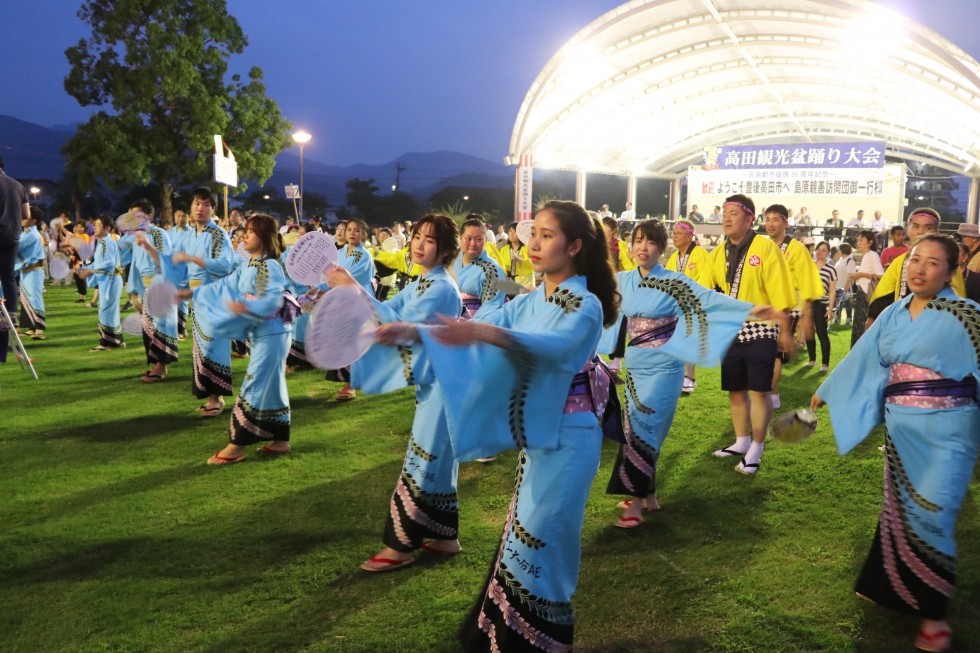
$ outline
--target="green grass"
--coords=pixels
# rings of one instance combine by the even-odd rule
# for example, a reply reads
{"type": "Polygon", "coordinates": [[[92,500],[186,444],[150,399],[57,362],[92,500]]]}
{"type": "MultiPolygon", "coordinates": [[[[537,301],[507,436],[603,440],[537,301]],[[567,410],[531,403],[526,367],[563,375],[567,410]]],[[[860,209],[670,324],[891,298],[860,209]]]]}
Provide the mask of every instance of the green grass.
{"type": "MultiPolygon", "coordinates": [[[[359,571],[356,565],[379,548],[384,516],[411,426],[413,402],[409,391],[342,404],[332,400],[338,386],[312,371],[290,375],[294,454],[281,459],[212,469],[203,463],[226,442],[227,417],[207,421],[194,416],[187,352],[163,385],[146,386],[135,378],[146,368],[137,337],[122,351],[88,353],[96,341],[96,311],[72,302],[73,290],[53,286],[48,292],[49,340],[28,343],[41,377],[36,383],[11,358],[0,374],[0,651],[204,651],[419,652],[455,650],[454,633],[480,589],[496,546],[511,491],[516,454],[508,451],[493,465],[464,464],[460,473],[462,555],[450,560],[425,560],[405,571],[374,576],[359,571]]],[[[881,435],[874,435],[847,458],[836,456],[825,412],[817,436],[798,446],[769,443],[759,476],[750,479],[733,473],[734,461],[712,459],[710,451],[731,442],[727,403],[715,370],[700,370],[696,393],[682,402],[660,461],[659,491],[664,508],[633,531],[614,529],[616,498],[603,494],[616,450],[607,443],[586,514],[575,648],[580,651],[752,652],[910,650],[916,621],[856,600],[851,588],[873,535],[881,496],[881,435]]],[[[980,625],[974,617],[980,594],[980,540],[974,487],[962,509],[959,533],[961,577],[951,616],[959,651],[980,650],[980,625]]],[[[782,390],[784,407],[803,406],[820,376],[802,365],[804,355],[786,369],[782,390]]],[[[844,353],[849,331],[834,333],[835,361],[844,353]]],[[[235,361],[236,382],[246,362],[235,361]]]]}

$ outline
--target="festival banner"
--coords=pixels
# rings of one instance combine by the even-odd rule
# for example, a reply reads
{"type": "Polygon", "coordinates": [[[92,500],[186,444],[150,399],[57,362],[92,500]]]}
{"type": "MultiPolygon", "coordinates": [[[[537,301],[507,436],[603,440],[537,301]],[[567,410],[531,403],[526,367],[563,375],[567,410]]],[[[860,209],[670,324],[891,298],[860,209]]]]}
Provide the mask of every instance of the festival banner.
{"type": "Polygon", "coordinates": [[[882,197],[884,190],[884,170],[871,168],[849,169],[776,170],[705,170],[698,165],[689,168],[688,187],[692,193],[705,197],[716,196],[723,197],[734,194],[784,196],[882,197]]]}
{"type": "Polygon", "coordinates": [[[885,163],[885,142],[853,142],[849,143],[816,143],[781,145],[726,146],[707,148],[704,153],[705,162],[703,168],[708,169],[739,170],[750,169],[836,169],[883,168],[885,163]]]}
{"type": "Polygon", "coordinates": [[[532,184],[533,176],[533,158],[531,154],[525,153],[520,158],[520,162],[516,172],[516,189],[517,221],[528,220],[533,218],[532,184]]]}

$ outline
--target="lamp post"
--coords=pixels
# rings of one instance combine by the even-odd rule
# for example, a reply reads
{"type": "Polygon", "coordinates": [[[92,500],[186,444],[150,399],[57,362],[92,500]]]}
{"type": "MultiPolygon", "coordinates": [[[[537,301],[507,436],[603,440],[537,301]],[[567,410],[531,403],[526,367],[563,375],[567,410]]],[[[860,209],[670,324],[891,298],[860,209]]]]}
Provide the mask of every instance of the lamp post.
{"type": "Polygon", "coordinates": [[[298,218],[301,223],[303,219],[303,205],[304,183],[304,174],[303,170],[304,156],[304,145],[313,137],[308,132],[301,130],[292,134],[293,140],[300,145],[300,181],[298,218]]]}
{"type": "Polygon", "coordinates": [[[41,190],[39,187],[35,186],[31,186],[30,191],[33,196],[34,202],[36,205],[38,194],[39,194],[41,190]]]}

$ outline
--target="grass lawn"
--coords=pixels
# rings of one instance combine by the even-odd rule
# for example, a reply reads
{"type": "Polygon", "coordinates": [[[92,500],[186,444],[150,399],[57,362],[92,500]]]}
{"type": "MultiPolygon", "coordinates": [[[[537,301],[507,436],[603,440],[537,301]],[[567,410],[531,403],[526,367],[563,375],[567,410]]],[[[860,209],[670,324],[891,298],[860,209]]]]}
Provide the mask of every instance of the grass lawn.
{"type": "MultiPolygon", "coordinates": [[[[190,392],[189,342],[165,383],[148,387],[136,378],[146,368],[139,339],[129,336],[127,350],[88,353],[97,340],[97,311],[73,302],[73,288],[48,287],[49,340],[28,343],[41,378],[35,383],[12,359],[0,371],[0,650],[7,652],[187,651],[454,652],[456,628],[476,597],[494,553],[512,489],[516,453],[508,452],[491,465],[463,464],[460,472],[462,554],[450,560],[425,560],[404,571],[373,575],[359,571],[356,565],[378,549],[389,496],[399,472],[414,410],[411,391],[336,403],[337,384],[325,382],[318,371],[290,374],[294,454],[217,469],[204,462],[226,442],[228,418],[199,419],[190,392]]],[[[873,535],[882,493],[882,437],[875,433],[850,456],[837,456],[825,411],[816,437],[798,446],[769,442],[759,476],[749,479],[733,472],[734,459],[714,460],[709,452],[732,441],[727,404],[716,370],[700,370],[696,393],[683,399],[660,461],[659,492],[664,508],[633,531],[614,528],[617,498],[603,494],[616,450],[606,443],[585,519],[575,648],[580,651],[753,652],[910,650],[917,622],[857,600],[851,588],[873,535]]],[[[980,651],[980,535],[974,487],[959,519],[960,580],[951,616],[959,651],[980,651]]],[[[821,376],[802,357],[787,367],[781,391],[785,408],[806,405],[821,376]]],[[[835,362],[847,348],[849,330],[834,333],[835,362]]],[[[236,385],[246,361],[234,361],[236,385]]]]}

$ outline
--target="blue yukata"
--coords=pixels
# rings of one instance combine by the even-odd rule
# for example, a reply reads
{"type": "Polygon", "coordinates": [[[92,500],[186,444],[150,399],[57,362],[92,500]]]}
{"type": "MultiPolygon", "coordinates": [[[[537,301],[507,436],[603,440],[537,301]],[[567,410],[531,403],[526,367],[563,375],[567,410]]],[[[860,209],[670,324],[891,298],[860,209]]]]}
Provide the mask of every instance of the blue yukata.
{"type": "Polygon", "coordinates": [[[119,250],[119,265],[123,275],[123,281],[128,294],[132,294],[129,290],[128,285],[130,270],[134,253],[135,239],[131,233],[127,232],[120,236],[117,241],[117,245],[119,250]]]}
{"type": "MultiPolygon", "coordinates": [[[[410,346],[375,345],[351,367],[352,385],[370,395],[415,386],[416,408],[411,434],[401,472],[391,499],[383,537],[384,544],[398,551],[411,552],[421,547],[425,538],[454,539],[458,537],[457,463],[450,443],[444,404],[435,388],[423,347],[417,343],[410,346]]],[[[372,298],[376,316],[382,324],[399,321],[418,323],[437,323],[439,315],[458,316],[463,308],[457,286],[444,266],[437,266],[422,277],[410,283],[390,300],[382,302],[372,298]]]]}
{"type": "Polygon", "coordinates": [[[288,441],[290,433],[290,409],[285,376],[285,365],[289,348],[291,327],[281,316],[286,286],[286,275],[279,261],[273,258],[252,257],[249,262],[235,270],[231,275],[195,289],[193,298],[195,335],[206,341],[248,340],[251,344],[251,357],[231,414],[230,429],[230,443],[243,446],[263,441],[288,441]],[[229,310],[229,302],[243,302],[247,311],[239,315],[229,310]]]}
{"type": "MultiPolygon", "coordinates": [[[[143,340],[147,363],[151,365],[158,363],[166,365],[178,361],[178,344],[177,337],[178,309],[176,304],[167,315],[162,317],[153,317],[147,311],[144,303],[141,317],[143,340]]],[[[162,272],[148,252],[141,247],[134,247],[129,277],[127,284],[127,293],[142,298],[146,290],[158,278],[162,278],[162,272]]],[[[146,231],[146,238],[162,257],[168,257],[172,252],[172,245],[168,234],[162,229],[156,226],[150,226],[146,231]]]]}
{"type": "MultiPolygon", "coordinates": [[[[372,284],[375,273],[375,266],[373,258],[363,245],[353,248],[347,245],[341,247],[338,253],[339,258],[338,263],[341,267],[345,268],[370,297],[375,297],[375,292],[372,284]]],[[[346,383],[350,383],[350,367],[333,370],[328,370],[325,375],[326,380],[346,383]]],[[[321,284],[320,288],[325,290],[330,287],[326,284],[321,284]]]]}
{"type": "Polygon", "coordinates": [[[482,251],[479,257],[468,263],[464,264],[464,257],[460,254],[453,263],[453,273],[456,278],[460,291],[464,307],[463,316],[469,318],[476,316],[485,306],[487,311],[502,307],[506,299],[506,295],[497,289],[496,282],[507,278],[501,266],[490,258],[486,251],[482,251]]]}
{"type": "MultiPolygon", "coordinates": [[[[182,239],[182,251],[202,259],[206,265],[202,267],[189,262],[177,269],[185,268],[188,287],[194,290],[229,276],[235,269],[236,255],[226,232],[212,221],[199,230],[193,229],[182,239]]],[[[190,313],[193,332],[193,363],[192,392],[198,398],[232,395],[231,350],[229,339],[205,334],[194,323],[194,306],[192,302],[190,313]]],[[[179,279],[171,279],[172,284],[178,285],[179,279]]]]}
{"type": "Polygon", "coordinates": [[[43,295],[44,273],[44,248],[42,239],[36,227],[32,225],[22,232],[18,245],[18,250],[15,262],[15,272],[19,273],[20,280],[19,287],[19,294],[21,305],[21,324],[31,331],[37,330],[44,331],[46,327],[44,299],[43,295]]]}
{"type": "MultiPolygon", "coordinates": [[[[683,274],[667,270],[658,262],[644,279],[639,269],[617,273],[619,291],[622,297],[620,309],[627,331],[624,430],[626,442],[621,445],[606,493],[645,497],[655,493],[656,466],[663,443],[673,421],[683,381],[685,363],[707,366],[717,366],[749,315],[752,305],[709,290],[683,274]]],[[[618,323],[604,332],[600,351],[607,353],[613,348],[620,328],[618,323]]]]}
{"type": "Polygon", "coordinates": [[[121,271],[119,267],[119,255],[117,243],[111,236],[107,235],[97,240],[92,263],[84,267],[93,271],[92,275],[88,277],[88,287],[97,287],[99,291],[99,346],[110,348],[123,347],[124,343],[120,317],[120,302],[123,286],[121,271]]]}
{"type": "Polygon", "coordinates": [[[595,356],[604,320],[599,300],[587,290],[585,277],[577,276],[565,280],[549,296],[543,286],[476,319],[506,330],[508,348],[481,344],[450,348],[437,343],[426,328],[419,331],[445,405],[452,448],[460,461],[489,456],[506,449],[520,449],[514,493],[505,519],[502,537],[487,582],[460,634],[465,651],[571,651],[575,618],[571,599],[576,589],[580,562],[581,533],[587,497],[599,465],[602,431],[596,412],[602,414],[596,394],[580,393],[582,371],[595,356]]]}
{"type": "MultiPolygon", "coordinates": [[[[181,227],[175,226],[167,232],[171,242],[172,251],[184,251],[184,240],[195,230],[188,226],[181,227]]],[[[178,337],[181,338],[186,334],[186,323],[189,306],[187,300],[181,300],[178,304],[178,318],[177,325],[178,337]]],[[[186,267],[184,267],[182,277],[174,280],[175,284],[178,289],[186,289],[189,287],[186,275],[186,267]]]]}
{"type": "MultiPolygon", "coordinates": [[[[296,317],[292,325],[292,336],[290,348],[287,358],[287,366],[305,369],[314,367],[306,354],[305,342],[306,332],[309,326],[311,315],[309,311],[303,310],[296,317]]],[[[292,294],[306,306],[305,295],[311,288],[296,281],[287,275],[286,287],[292,294]]],[[[279,260],[284,269],[290,252],[292,248],[288,247],[282,254],[279,260]]]]}
{"type": "Polygon", "coordinates": [[[852,451],[882,420],[886,424],[884,498],[872,547],[855,586],[857,593],[889,608],[935,620],[944,619],[956,579],[956,543],[953,536],[957,518],[969,485],[980,445],[980,392],[980,305],[958,297],[947,287],[913,320],[908,307],[914,296],[910,295],[887,307],[816,392],[828,405],[839,453],[852,451]]]}

